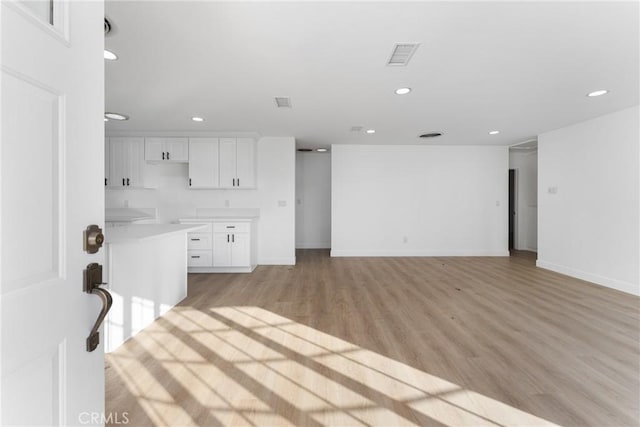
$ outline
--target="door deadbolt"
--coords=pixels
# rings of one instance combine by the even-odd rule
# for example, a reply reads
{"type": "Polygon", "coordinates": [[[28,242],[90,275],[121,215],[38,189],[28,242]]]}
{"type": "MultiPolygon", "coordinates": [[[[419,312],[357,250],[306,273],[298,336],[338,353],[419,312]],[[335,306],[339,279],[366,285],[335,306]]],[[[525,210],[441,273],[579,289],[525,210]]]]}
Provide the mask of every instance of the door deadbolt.
{"type": "Polygon", "coordinates": [[[101,228],[97,225],[89,225],[83,234],[83,248],[87,253],[92,254],[97,252],[101,248],[104,241],[104,235],[101,228]]]}

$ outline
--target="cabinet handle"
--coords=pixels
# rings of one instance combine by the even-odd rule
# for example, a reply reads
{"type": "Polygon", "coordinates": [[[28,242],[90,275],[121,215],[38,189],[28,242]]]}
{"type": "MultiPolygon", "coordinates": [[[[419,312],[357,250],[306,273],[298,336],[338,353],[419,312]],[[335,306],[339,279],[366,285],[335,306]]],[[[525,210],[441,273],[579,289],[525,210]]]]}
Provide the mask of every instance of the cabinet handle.
{"type": "Polygon", "coordinates": [[[191,256],[191,258],[200,258],[200,256],[191,256]]]}
{"type": "Polygon", "coordinates": [[[227,241],[229,244],[230,241],[230,237],[228,233],[227,235],[227,241]]]}
{"type": "Polygon", "coordinates": [[[167,160],[171,159],[170,158],[170,154],[171,153],[167,152],[166,155],[167,160]]]}
{"type": "Polygon", "coordinates": [[[129,186],[130,184],[130,180],[131,179],[127,178],[126,181],[127,184],[125,185],[129,186]]]}
{"type": "Polygon", "coordinates": [[[192,241],[199,241],[202,239],[198,238],[191,238],[192,241]]]}
{"type": "Polygon", "coordinates": [[[226,228],[230,229],[235,228],[235,226],[226,226],[226,228]]]}
{"type": "Polygon", "coordinates": [[[235,178],[232,180],[233,182],[232,186],[235,187],[235,178]]]}
{"type": "Polygon", "coordinates": [[[125,186],[125,178],[123,178],[122,181],[122,185],[125,186]]]}
{"type": "Polygon", "coordinates": [[[192,181],[190,177],[189,179],[189,186],[193,185],[192,184],[192,181]]]}
{"type": "Polygon", "coordinates": [[[237,185],[239,188],[240,185],[240,181],[238,177],[237,179],[237,185]]]}
{"type": "Polygon", "coordinates": [[[234,240],[235,235],[233,233],[232,236],[232,243],[235,242],[235,238],[234,240]]]}
{"type": "Polygon", "coordinates": [[[162,152],[162,160],[165,160],[165,152],[162,152]]]}
{"type": "Polygon", "coordinates": [[[109,185],[107,183],[108,181],[106,177],[105,180],[105,186],[109,185]]]}

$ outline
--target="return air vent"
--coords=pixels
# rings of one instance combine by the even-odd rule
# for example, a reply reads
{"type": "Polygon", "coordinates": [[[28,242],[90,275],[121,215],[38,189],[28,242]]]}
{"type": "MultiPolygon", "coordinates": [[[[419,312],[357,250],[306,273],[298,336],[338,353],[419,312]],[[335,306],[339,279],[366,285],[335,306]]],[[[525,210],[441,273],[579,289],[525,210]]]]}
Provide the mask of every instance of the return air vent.
{"type": "Polygon", "coordinates": [[[350,130],[352,132],[361,132],[363,129],[363,127],[361,126],[352,126],[350,130]]]}
{"type": "Polygon", "coordinates": [[[290,108],[292,107],[290,98],[288,97],[275,97],[275,102],[277,107],[280,108],[290,108]]]}
{"type": "Polygon", "coordinates": [[[394,46],[393,51],[388,61],[387,66],[406,66],[418,47],[420,43],[399,43],[394,46]]]}

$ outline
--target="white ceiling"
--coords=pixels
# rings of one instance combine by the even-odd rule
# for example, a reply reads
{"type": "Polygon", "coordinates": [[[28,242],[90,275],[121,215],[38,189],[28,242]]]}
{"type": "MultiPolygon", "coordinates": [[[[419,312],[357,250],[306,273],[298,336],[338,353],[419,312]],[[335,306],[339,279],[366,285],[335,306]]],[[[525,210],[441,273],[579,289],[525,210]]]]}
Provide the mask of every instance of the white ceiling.
{"type": "Polygon", "coordinates": [[[105,47],[119,54],[119,61],[106,62],[106,110],[130,115],[130,121],[106,123],[107,131],[168,131],[255,132],[269,136],[296,136],[299,148],[348,143],[375,144],[513,144],[533,138],[540,133],[639,104],[639,3],[577,2],[560,3],[476,2],[353,2],[131,2],[107,1],[104,11],[116,29],[105,40],[105,47]],[[417,42],[421,44],[407,67],[385,66],[396,42],[417,42]],[[291,96],[293,109],[276,109],[274,96],[291,96]],[[426,141],[417,139],[417,134],[440,131],[444,136],[426,141]],[[610,89],[609,95],[589,99],[585,93],[598,89],[610,89]],[[373,135],[349,132],[353,125],[377,130],[373,135]],[[394,95],[394,89],[408,85],[414,90],[407,96],[394,95]],[[204,123],[194,123],[189,118],[195,115],[205,117],[204,123]],[[493,129],[502,131],[498,136],[487,135],[493,129]]]}

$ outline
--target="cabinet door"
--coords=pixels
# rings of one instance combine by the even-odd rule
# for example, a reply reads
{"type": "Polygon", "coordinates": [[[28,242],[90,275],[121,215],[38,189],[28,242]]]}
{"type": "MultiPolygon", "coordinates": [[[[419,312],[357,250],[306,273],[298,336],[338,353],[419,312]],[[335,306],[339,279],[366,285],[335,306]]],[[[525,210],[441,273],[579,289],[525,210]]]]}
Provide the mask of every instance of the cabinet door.
{"type": "Polygon", "coordinates": [[[231,266],[231,252],[230,233],[213,233],[213,267],[226,267],[231,266]]]}
{"type": "Polygon", "coordinates": [[[165,149],[164,138],[146,137],[144,144],[144,161],[160,161],[164,160],[164,155],[165,149]]]}
{"type": "Polygon", "coordinates": [[[236,144],[236,180],[236,187],[243,188],[256,188],[255,157],[255,143],[253,139],[245,138],[238,138],[236,144]]]}
{"type": "Polygon", "coordinates": [[[105,138],[104,149],[104,163],[105,167],[104,172],[105,179],[104,184],[106,187],[109,183],[110,171],[110,163],[109,142],[109,138],[105,138]]]}
{"type": "Polygon", "coordinates": [[[189,180],[191,188],[215,188],[219,187],[219,142],[217,138],[189,138],[189,180]]]}
{"type": "Polygon", "coordinates": [[[127,153],[128,157],[127,162],[127,173],[126,178],[127,187],[135,187],[139,188],[144,187],[144,169],[145,165],[144,161],[145,147],[144,138],[127,138],[127,153]]]}
{"type": "Polygon", "coordinates": [[[236,138],[220,138],[219,143],[219,147],[220,183],[220,188],[235,188],[236,170],[236,138]]]}
{"type": "Polygon", "coordinates": [[[165,138],[164,150],[166,154],[166,160],[177,162],[187,162],[189,158],[188,154],[189,150],[188,138],[165,138]]]}
{"type": "Polygon", "coordinates": [[[109,177],[108,186],[114,188],[123,188],[126,184],[127,167],[128,143],[126,138],[117,138],[113,137],[109,139],[109,177]]]}
{"type": "Polygon", "coordinates": [[[232,233],[231,254],[231,266],[236,267],[246,267],[250,266],[251,259],[250,254],[250,233],[232,233]]]}

